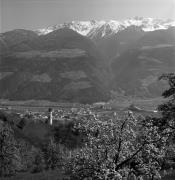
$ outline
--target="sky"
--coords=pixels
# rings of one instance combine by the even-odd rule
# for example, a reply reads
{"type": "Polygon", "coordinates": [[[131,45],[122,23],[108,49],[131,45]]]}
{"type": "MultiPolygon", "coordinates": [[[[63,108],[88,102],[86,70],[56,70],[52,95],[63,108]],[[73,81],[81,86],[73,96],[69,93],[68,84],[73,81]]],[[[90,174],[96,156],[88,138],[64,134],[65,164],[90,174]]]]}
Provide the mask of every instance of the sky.
{"type": "Polygon", "coordinates": [[[137,16],[142,17],[147,17],[169,19],[175,19],[175,0],[0,0],[0,32],[3,32],[15,29],[29,29],[33,30],[65,22],[69,22],[73,20],[112,20],[118,20],[130,18],[137,16]]]}

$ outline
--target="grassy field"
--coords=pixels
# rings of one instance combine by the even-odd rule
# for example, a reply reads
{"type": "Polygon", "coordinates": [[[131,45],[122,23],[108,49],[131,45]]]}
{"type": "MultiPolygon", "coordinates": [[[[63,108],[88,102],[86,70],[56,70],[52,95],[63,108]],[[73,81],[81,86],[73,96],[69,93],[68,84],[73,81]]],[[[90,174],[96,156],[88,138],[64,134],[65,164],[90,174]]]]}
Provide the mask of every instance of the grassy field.
{"type": "Polygon", "coordinates": [[[58,170],[53,170],[55,171],[50,171],[39,173],[34,174],[28,173],[21,173],[16,175],[16,176],[4,178],[0,178],[0,180],[64,180],[68,179],[68,176],[65,176],[62,172],[58,170]]]}
{"type": "Polygon", "coordinates": [[[175,170],[173,170],[173,171],[168,173],[168,175],[167,175],[161,179],[164,180],[175,180],[175,170]]]}
{"type": "MultiPolygon", "coordinates": [[[[69,177],[63,174],[61,171],[56,170],[54,171],[50,171],[39,173],[34,174],[26,173],[22,173],[18,175],[12,177],[6,178],[1,178],[0,180],[65,180],[69,179],[69,177]]],[[[171,173],[172,174],[167,175],[161,179],[164,180],[175,180],[175,171],[171,173]]]]}
{"type": "Polygon", "coordinates": [[[148,99],[140,98],[124,97],[119,97],[115,99],[110,101],[109,103],[109,107],[110,106],[113,108],[119,109],[123,109],[128,107],[132,104],[142,109],[149,110],[156,110],[158,105],[159,105],[166,100],[161,97],[153,98],[146,98],[148,99]]]}
{"type": "MultiPolygon", "coordinates": [[[[18,101],[13,101],[2,99],[0,99],[0,108],[2,108],[6,107],[20,110],[31,110],[31,111],[35,110],[42,111],[46,109],[48,109],[48,107],[58,108],[60,107],[67,108],[78,107],[84,106],[84,105],[77,103],[56,102],[52,102],[44,100],[36,100],[18,101]]],[[[116,97],[116,98],[106,103],[106,106],[109,107],[116,109],[123,109],[130,106],[132,104],[146,110],[155,110],[159,104],[160,104],[164,101],[165,101],[162,97],[152,98],[146,98],[148,99],[141,98],[137,98],[121,96],[120,97],[116,97]]]]}

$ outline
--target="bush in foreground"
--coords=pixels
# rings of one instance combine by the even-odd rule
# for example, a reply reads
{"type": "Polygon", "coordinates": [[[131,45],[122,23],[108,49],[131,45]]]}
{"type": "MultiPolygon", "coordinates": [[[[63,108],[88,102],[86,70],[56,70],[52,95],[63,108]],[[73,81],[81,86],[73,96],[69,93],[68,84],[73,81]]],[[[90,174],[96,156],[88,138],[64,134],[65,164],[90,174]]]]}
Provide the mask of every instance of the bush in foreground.
{"type": "Polygon", "coordinates": [[[2,123],[0,126],[0,177],[7,176],[9,176],[15,174],[15,172],[21,168],[21,161],[18,146],[16,141],[14,137],[14,133],[11,127],[6,123],[2,123]]]}

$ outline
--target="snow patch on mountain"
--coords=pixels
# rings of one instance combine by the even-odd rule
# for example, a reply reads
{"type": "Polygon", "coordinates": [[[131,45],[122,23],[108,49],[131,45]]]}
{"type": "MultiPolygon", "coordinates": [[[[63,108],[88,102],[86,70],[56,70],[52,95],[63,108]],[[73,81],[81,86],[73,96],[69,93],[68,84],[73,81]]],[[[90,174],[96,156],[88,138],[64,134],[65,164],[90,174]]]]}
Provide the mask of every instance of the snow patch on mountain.
{"type": "Polygon", "coordinates": [[[135,18],[119,21],[114,20],[104,21],[98,21],[94,20],[88,21],[74,21],[67,23],[59,24],[54,26],[50,26],[46,28],[40,29],[39,28],[36,32],[40,35],[44,35],[56,30],[63,28],[68,28],[73,30],[84,36],[87,36],[91,38],[108,36],[114,34],[118,33],[117,32],[127,28],[127,27],[134,26],[140,27],[143,31],[153,31],[161,29],[167,29],[170,27],[175,26],[175,21],[171,20],[166,20],[149,18],[145,18],[135,17],[135,18]]]}
{"type": "Polygon", "coordinates": [[[82,35],[86,36],[92,29],[97,28],[102,25],[105,24],[105,21],[98,21],[93,20],[89,21],[74,21],[67,23],[60,24],[52,26],[49,26],[49,27],[37,30],[37,33],[40,35],[44,35],[56,30],[63,28],[68,28],[73,30],[77,32],[82,35]]]}

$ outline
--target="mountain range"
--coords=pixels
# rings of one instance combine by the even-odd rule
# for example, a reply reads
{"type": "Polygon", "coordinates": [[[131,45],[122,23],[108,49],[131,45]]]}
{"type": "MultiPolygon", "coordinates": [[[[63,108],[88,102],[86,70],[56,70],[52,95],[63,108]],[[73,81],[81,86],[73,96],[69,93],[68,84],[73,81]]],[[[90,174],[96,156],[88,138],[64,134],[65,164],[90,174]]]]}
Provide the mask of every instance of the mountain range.
{"type": "Polygon", "coordinates": [[[75,21],[33,31],[29,30],[19,29],[0,34],[0,98],[14,100],[42,99],[54,101],[89,103],[108,100],[110,96],[111,91],[124,95],[144,97],[155,97],[160,96],[166,84],[157,80],[162,73],[175,72],[175,22],[171,20],[164,20],[148,18],[142,18],[136,17],[136,18],[120,21],[75,21]]]}
{"type": "Polygon", "coordinates": [[[36,30],[36,32],[40,35],[44,35],[56,30],[64,28],[68,28],[73,30],[77,32],[82,35],[86,36],[92,39],[99,37],[103,37],[118,33],[118,32],[127,28],[127,27],[134,26],[140,27],[143,31],[153,31],[161,29],[167,29],[170,27],[175,26],[175,21],[170,19],[165,19],[167,20],[162,19],[146,18],[140,17],[137,17],[120,21],[114,20],[103,21],[105,20],[98,21],[94,20],[88,21],[74,21],[66,23],[54,25],[55,26],[49,26],[49,27],[36,30]]]}

